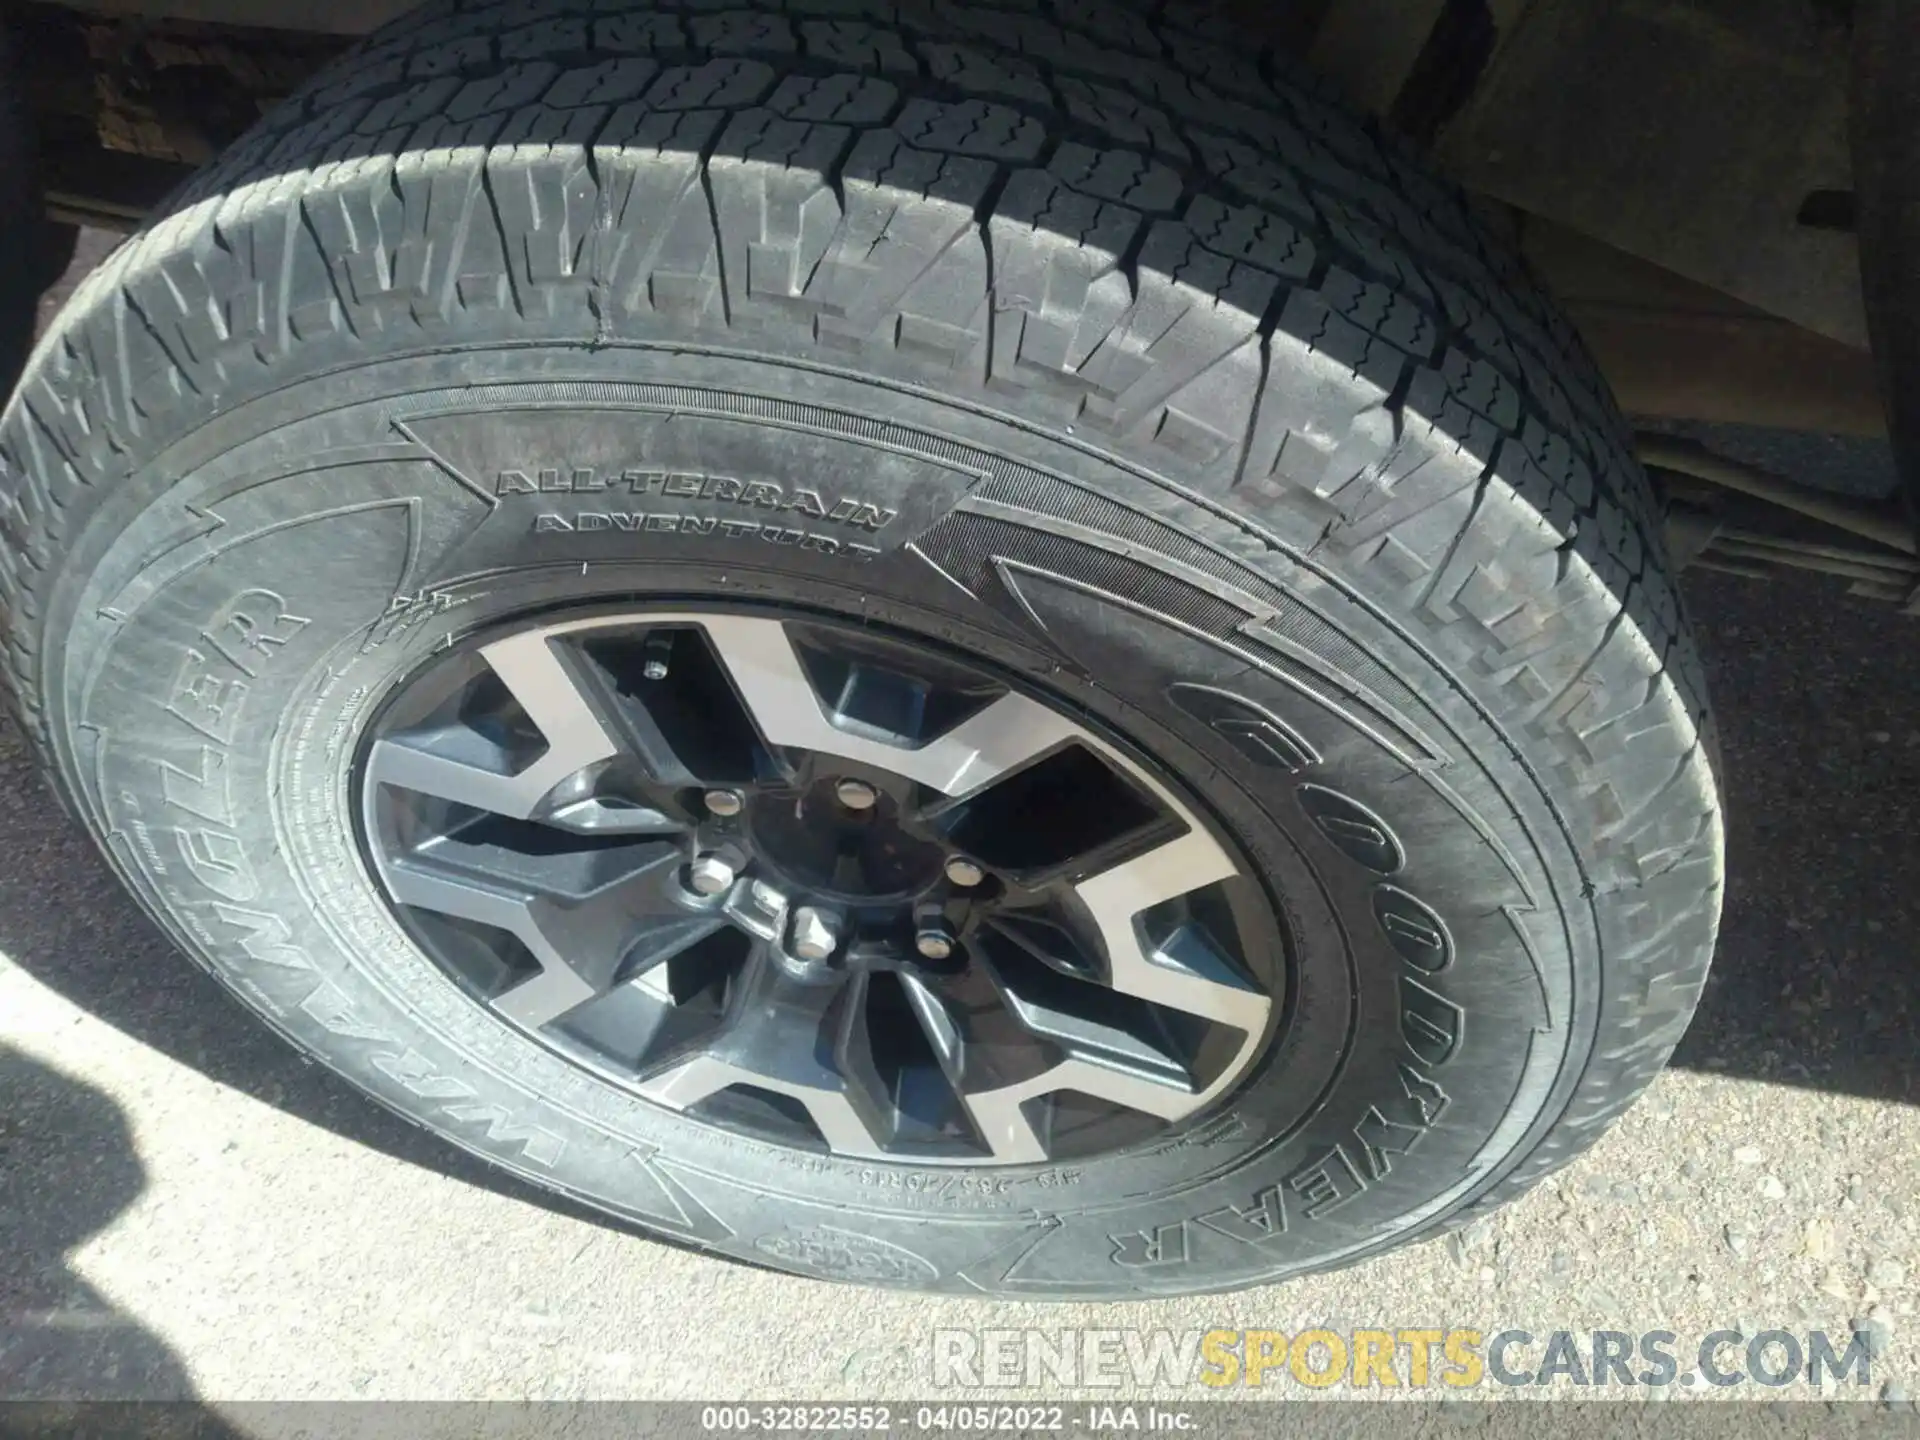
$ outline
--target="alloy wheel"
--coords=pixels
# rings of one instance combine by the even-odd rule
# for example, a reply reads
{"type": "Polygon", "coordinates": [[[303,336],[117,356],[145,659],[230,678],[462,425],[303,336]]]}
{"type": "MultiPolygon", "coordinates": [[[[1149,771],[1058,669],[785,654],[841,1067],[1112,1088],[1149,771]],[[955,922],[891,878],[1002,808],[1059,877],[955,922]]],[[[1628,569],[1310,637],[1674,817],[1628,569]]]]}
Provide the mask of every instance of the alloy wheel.
{"type": "Polygon", "coordinates": [[[541,1041],[654,1102],[777,1144],[853,1157],[992,1166],[1080,1158],[1150,1139],[1224,1095],[1260,1053],[1283,984],[1275,919],[1243,860],[1170,779],[1094,724],[978,663],[869,626],[732,611],[682,611],[580,617],[474,637],[416,672],[382,707],[358,767],[365,843],[380,885],[411,937],[477,1001],[541,1041]]]}

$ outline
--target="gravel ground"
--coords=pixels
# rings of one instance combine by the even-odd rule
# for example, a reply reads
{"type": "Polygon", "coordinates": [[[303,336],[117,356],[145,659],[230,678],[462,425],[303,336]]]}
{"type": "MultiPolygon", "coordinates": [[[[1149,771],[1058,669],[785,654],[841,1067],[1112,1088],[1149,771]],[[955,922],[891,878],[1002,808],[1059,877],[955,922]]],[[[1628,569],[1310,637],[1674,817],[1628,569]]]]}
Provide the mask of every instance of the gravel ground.
{"type": "Polygon", "coordinates": [[[974,1302],[855,1292],[722,1263],[594,1223],[437,1144],[287,1052],[147,926],[32,777],[13,730],[0,728],[0,1389],[219,1398],[833,1398],[925,1395],[934,1327],[1304,1328],[1426,1325],[1532,1329],[1871,1331],[1875,1395],[1900,1403],[1920,1371],[1920,1080],[1916,1080],[1916,919],[1920,917],[1920,678],[1914,621],[1847,603],[1830,587],[1701,576],[1689,594],[1706,640],[1731,796],[1732,883],[1718,972],[1675,1067],[1592,1153],[1515,1205],[1456,1236],[1342,1273],[1234,1295],[1103,1307],[974,1302]]]}

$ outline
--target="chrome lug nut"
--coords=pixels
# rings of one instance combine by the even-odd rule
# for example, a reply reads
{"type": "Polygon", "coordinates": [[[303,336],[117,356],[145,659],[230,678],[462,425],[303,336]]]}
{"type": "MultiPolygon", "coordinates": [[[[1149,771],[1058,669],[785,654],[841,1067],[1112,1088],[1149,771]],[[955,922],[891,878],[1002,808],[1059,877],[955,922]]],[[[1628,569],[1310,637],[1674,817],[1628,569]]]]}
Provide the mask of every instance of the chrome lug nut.
{"type": "Polygon", "coordinates": [[[961,857],[955,857],[948,860],[945,867],[945,872],[949,881],[956,886],[964,888],[972,888],[982,883],[985,877],[985,870],[974,861],[961,857]]]}
{"type": "Polygon", "coordinates": [[[722,894],[731,888],[737,877],[736,867],[720,854],[707,854],[697,858],[690,867],[689,880],[692,889],[699,894],[710,896],[722,894]]]}
{"type": "Polygon", "coordinates": [[[839,936],[832,917],[813,907],[801,907],[794,915],[791,948],[794,955],[809,962],[824,962],[832,956],[839,944],[839,936]]]}
{"type": "Polygon", "coordinates": [[[850,810],[865,811],[874,807],[878,799],[878,792],[872,785],[860,780],[848,778],[838,782],[835,792],[840,803],[850,810]]]}
{"type": "Polygon", "coordinates": [[[931,922],[923,921],[918,928],[915,939],[915,948],[923,958],[935,961],[946,960],[952,955],[955,943],[951,929],[943,921],[931,922]]]}
{"type": "Polygon", "coordinates": [[[707,791],[703,798],[706,809],[713,815],[721,817],[731,817],[739,815],[744,807],[744,800],[740,793],[732,790],[717,789],[707,791]]]}
{"type": "Polygon", "coordinates": [[[650,681],[661,681],[668,678],[673,641],[671,633],[657,632],[648,637],[644,645],[643,676],[650,681]]]}

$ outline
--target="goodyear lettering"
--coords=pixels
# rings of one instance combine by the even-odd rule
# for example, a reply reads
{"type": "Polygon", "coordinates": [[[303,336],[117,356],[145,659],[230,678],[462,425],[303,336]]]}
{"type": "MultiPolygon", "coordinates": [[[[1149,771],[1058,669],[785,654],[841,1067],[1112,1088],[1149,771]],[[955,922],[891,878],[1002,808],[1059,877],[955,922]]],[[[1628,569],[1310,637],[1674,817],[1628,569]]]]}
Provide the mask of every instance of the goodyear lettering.
{"type": "Polygon", "coordinates": [[[1156,1227],[1152,1230],[1108,1236],[1114,1248],[1111,1258],[1116,1265],[1131,1268],[1155,1267],[1181,1264],[1190,1259],[1187,1222],[1182,1221],[1156,1227]]]}
{"type": "Polygon", "coordinates": [[[1114,1244],[1113,1263],[1127,1267],[1175,1265],[1188,1260],[1188,1225],[1196,1225],[1246,1245],[1269,1246],[1287,1236],[1293,1214],[1315,1220],[1337,1210],[1391,1174],[1396,1159],[1414,1150],[1446,1110],[1450,1099],[1435,1079],[1405,1060],[1397,1066],[1401,1095],[1386,1103],[1369,1106],[1345,1138],[1327,1148],[1279,1182],[1256,1191],[1247,1205],[1230,1205],[1148,1231],[1109,1237],[1114,1244]]]}
{"type": "Polygon", "coordinates": [[[1424,1126],[1387,1118],[1377,1106],[1370,1106],[1353,1132],[1371,1179],[1376,1181],[1387,1177],[1393,1171],[1390,1156],[1405,1156],[1424,1134],[1424,1126]]]}
{"type": "Polygon", "coordinates": [[[1280,1185],[1272,1185],[1257,1192],[1251,1205],[1240,1207],[1230,1206],[1198,1216],[1198,1223],[1244,1243],[1262,1245],[1284,1236],[1288,1228],[1286,1192],[1280,1185]]]}
{"type": "Polygon", "coordinates": [[[1308,1219],[1316,1219],[1343,1206],[1365,1190],[1367,1183],[1344,1147],[1336,1144],[1289,1176],[1285,1183],[1302,1201],[1302,1212],[1308,1219]]]}
{"type": "Polygon", "coordinates": [[[1400,985],[1402,1032],[1409,1049],[1427,1065],[1437,1068],[1449,1060],[1458,1047],[1464,1025],[1464,1013],[1458,1005],[1411,977],[1402,975],[1400,985]]]}
{"type": "Polygon", "coordinates": [[[1375,918],[1389,942],[1405,962],[1422,973],[1433,974],[1447,968],[1452,963],[1453,947],[1449,932],[1437,913],[1415,896],[1390,885],[1376,886],[1373,903],[1375,918]]]}

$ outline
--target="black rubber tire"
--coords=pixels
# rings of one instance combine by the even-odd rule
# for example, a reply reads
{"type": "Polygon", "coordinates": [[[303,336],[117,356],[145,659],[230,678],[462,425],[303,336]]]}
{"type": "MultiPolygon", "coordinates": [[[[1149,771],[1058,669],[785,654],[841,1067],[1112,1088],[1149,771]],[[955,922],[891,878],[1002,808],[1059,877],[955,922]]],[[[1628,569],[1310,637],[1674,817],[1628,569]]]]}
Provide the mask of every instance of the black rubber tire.
{"type": "Polygon", "coordinates": [[[1022,4],[797,0],[745,10],[515,3],[429,6],[383,32],[262,125],[90,279],[38,350],[0,438],[6,662],[21,719],[67,798],[156,919],[289,1039],[418,1122],[545,1185],[689,1242],[807,1273],[926,1288],[1095,1298],[1238,1287],[1369,1256],[1513,1195],[1585,1147],[1655,1074],[1688,1022],[1714,942],[1724,859],[1703,692],[1642,475],[1603,385],[1569,329],[1454,194],[1202,12],[1083,0],[1022,4]],[[461,1000],[382,910],[357,860],[343,794],[356,728],[392,678],[471,628],[539,607],[668,593],[814,606],[928,634],[1025,673],[1175,766],[1268,872],[1293,928],[1290,1002],[1266,1064],[1224,1108],[1155,1146],[1084,1164],[965,1174],[803,1156],[722,1138],[588,1077],[461,1000]]]}

